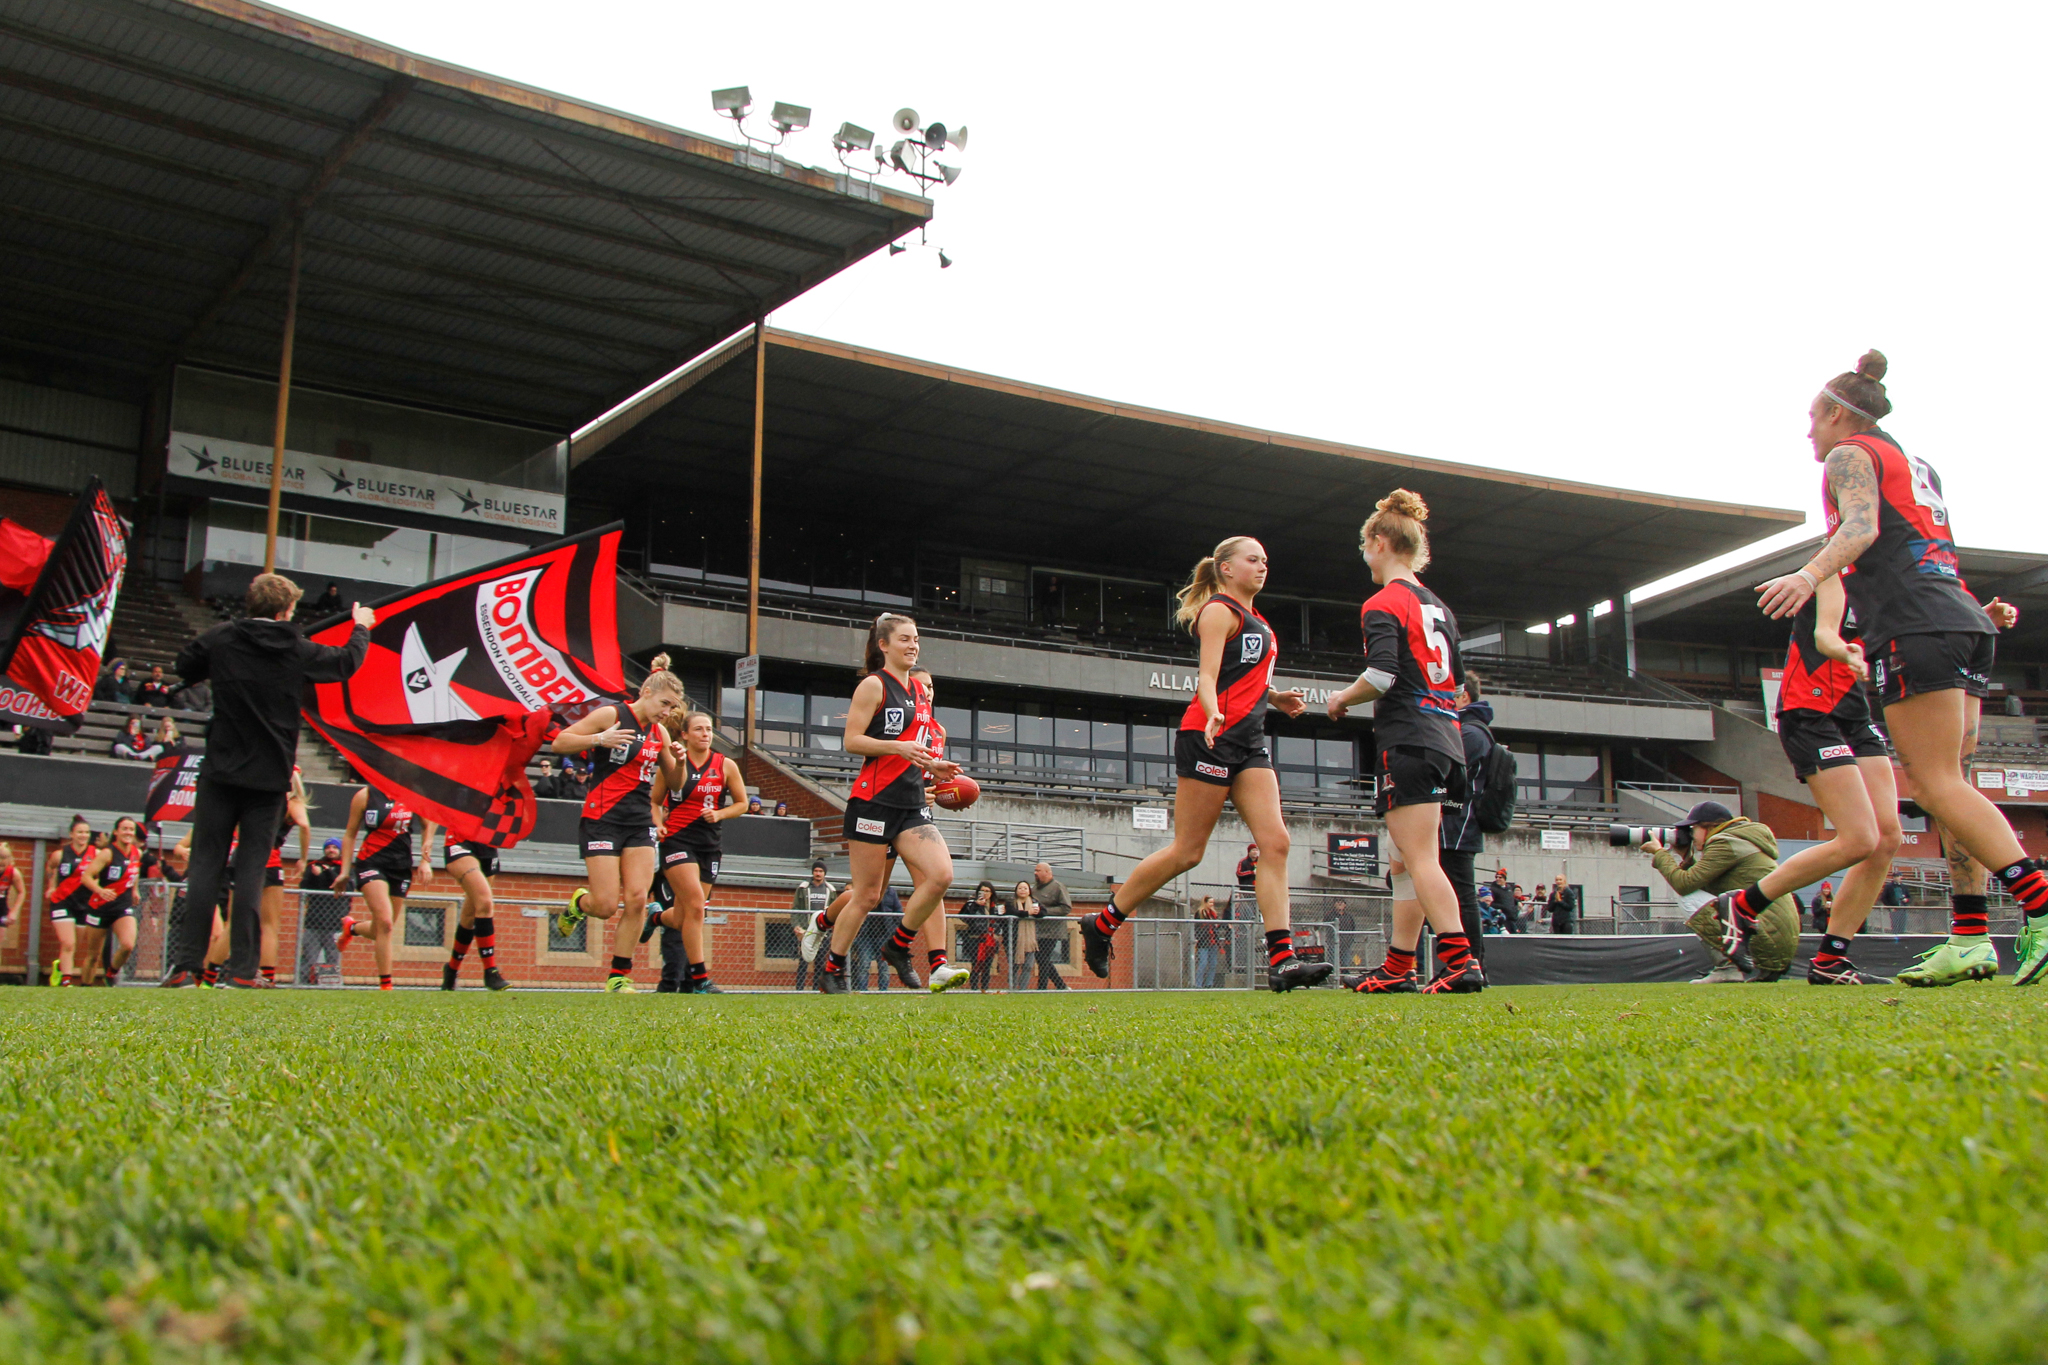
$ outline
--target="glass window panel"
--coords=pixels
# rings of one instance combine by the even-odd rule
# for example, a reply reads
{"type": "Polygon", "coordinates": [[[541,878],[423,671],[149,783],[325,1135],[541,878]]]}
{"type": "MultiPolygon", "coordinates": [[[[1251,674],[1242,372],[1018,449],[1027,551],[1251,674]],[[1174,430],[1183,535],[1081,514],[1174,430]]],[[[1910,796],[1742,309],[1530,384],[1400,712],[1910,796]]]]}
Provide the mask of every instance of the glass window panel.
{"type": "Polygon", "coordinates": [[[1291,736],[1275,736],[1275,755],[1278,763],[1288,766],[1313,767],[1316,761],[1315,741],[1291,736]]]}
{"type": "Polygon", "coordinates": [[[806,740],[804,731],[762,727],[757,724],[757,732],[760,744],[791,748],[802,748],[806,740]]]}
{"type": "Polygon", "coordinates": [[[1541,778],[1541,752],[1533,752],[1526,748],[1515,748],[1514,753],[1518,781],[1535,781],[1541,778]]]}
{"type": "Polygon", "coordinates": [[[1577,785],[1599,781],[1599,760],[1597,755],[1559,753],[1546,749],[1544,756],[1544,777],[1548,783],[1564,782],[1577,785]]]}
{"type": "Polygon", "coordinates": [[[1044,748],[1052,746],[1054,726],[1052,719],[1045,716],[1020,713],[1016,718],[1016,740],[1018,744],[1044,748]]]}
{"type": "Polygon", "coordinates": [[[803,723],[805,716],[805,699],[803,694],[762,689],[760,693],[759,718],[766,721],[803,723]]]}
{"type": "Polygon", "coordinates": [[[994,749],[983,747],[979,749],[980,762],[996,766],[1012,767],[1016,765],[1019,756],[1013,751],[1006,749],[994,749]]]}
{"type": "Polygon", "coordinates": [[[1168,726],[1136,724],[1132,726],[1132,752],[1143,754],[1169,754],[1173,753],[1174,730],[1168,726]]]}
{"type": "Polygon", "coordinates": [[[408,905],[405,910],[404,945],[437,947],[445,943],[444,933],[446,909],[441,906],[416,906],[408,905]]]}
{"type": "Polygon", "coordinates": [[[1061,754],[1056,756],[1054,765],[1057,770],[1065,772],[1075,772],[1086,773],[1090,767],[1090,761],[1087,757],[1075,755],[1061,754]]]}
{"type": "Polygon", "coordinates": [[[1089,748],[1089,729],[1087,721],[1077,718],[1060,717],[1053,722],[1055,747],[1066,749],[1085,750],[1089,748]]]}
{"type": "Polygon", "coordinates": [[[1121,780],[1126,780],[1128,763],[1123,759],[1098,758],[1094,760],[1095,775],[1121,780]]]}
{"type": "Polygon", "coordinates": [[[812,731],[809,737],[808,743],[810,748],[817,750],[836,752],[843,750],[843,736],[840,732],[812,731]]]}
{"type": "Polygon", "coordinates": [[[548,951],[583,953],[587,948],[588,921],[578,923],[569,935],[561,935],[557,929],[557,919],[553,914],[545,918],[548,951]]]}
{"type": "Polygon", "coordinates": [[[1128,726],[1121,721],[1112,722],[1097,720],[1091,723],[1092,748],[1098,751],[1126,752],[1128,748],[1128,726]]]}
{"type": "Polygon", "coordinates": [[[1013,742],[1016,737],[1016,717],[1011,712],[976,709],[976,737],[981,740],[1006,743],[1013,742]]]}
{"type": "Polygon", "coordinates": [[[1134,780],[1149,787],[1171,786],[1175,780],[1174,770],[1168,763],[1134,763],[1134,780]]]}
{"type": "Polygon", "coordinates": [[[1320,739],[1315,742],[1316,746],[1317,765],[1322,768],[1340,770],[1348,773],[1356,771],[1355,741],[1348,739],[1320,739]]]}
{"type": "Polygon", "coordinates": [[[1291,788],[1312,787],[1316,785],[1316,775],[1311,771],[1302,771],[1284,767],[1278,770],[1278,779],[1281,786],[1291,788]]]}
{"type": "Polygon", "coordinates": [[[956,738],[966,740],[973,737],[972,713],[967,708],[937,707],[934,712],[935,717],[950,739],[956,738]]]}
{"type": "Polygon", "coordinates": [[[812,695],[809,700],[810,724],[843,732],[846,715],[851,699],[843,697],[812,695]]]}
{"type": "Polygon", "coordinates": [[[744,717],[745,692],[741,689],[723,686],[720,690],[719,714],[725,719],[740,720],[744,717]]]}

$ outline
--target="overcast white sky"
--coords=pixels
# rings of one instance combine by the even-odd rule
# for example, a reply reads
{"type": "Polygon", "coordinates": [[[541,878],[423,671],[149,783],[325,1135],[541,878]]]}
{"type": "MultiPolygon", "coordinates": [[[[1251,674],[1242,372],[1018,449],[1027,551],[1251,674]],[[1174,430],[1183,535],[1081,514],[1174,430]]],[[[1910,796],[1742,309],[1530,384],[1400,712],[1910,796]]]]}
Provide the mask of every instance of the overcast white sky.
{"type": "Polygon", "coordinates": [[[882,131],[898,106],[972,130],[959,184],[941,192],[932,236],[957,262],[942,274],[929,253],[870,259],[775,316],[775,325],[1120,400],[1404,452],[1649,490],[1803,509],[1818,520],[1818,469],[1805,442],[1805,406],[1821,384],[1874,344],[1891,358],[1892,433],[1941,472],[1961,544],[2042,551],[2043,429],[2029,411],[2046,377],[2041,154],[2048,6],[2009,4],[1120,5],[567,4],[514,0],[294,0],[298,11],[412,50],[728,139],[707,93],[727,84],[814,107],[815,127],[791,141],[794,159],[832,166],[828,136],[843,118],[882,131]]]}

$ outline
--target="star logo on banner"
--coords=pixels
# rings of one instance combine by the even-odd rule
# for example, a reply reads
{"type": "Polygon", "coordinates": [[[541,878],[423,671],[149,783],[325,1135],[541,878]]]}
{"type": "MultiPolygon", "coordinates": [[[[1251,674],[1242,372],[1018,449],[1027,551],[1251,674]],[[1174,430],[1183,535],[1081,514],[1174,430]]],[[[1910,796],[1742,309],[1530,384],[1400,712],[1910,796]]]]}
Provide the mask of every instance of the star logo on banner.
{"type": "Polygon", "coordinates": [[[443,659],[435,660],[420,634],[417,624],[408,625],[401,647],[401,672],[410,719],[416,724],[475,719],[479,716],[451,689],[454,674],[469,652],[466,647],[443,659]]]}
{"type": "Polygon", "coordinates": [[[332,495],[352,494],[354,481],[346,474],[345,469],[341,470],[327,469],[323,466],[323,470],[333,482],[332,495]]]}
{"type": "Polygon", "coordinates": [[[205,474],[216,468],[218,464],[218,460],[210,455],[204,447],[196,449],[188,446],[185,451],[192,456],[195,463],[195,474],[205,474]]]}
{"type": "Polygon", "coordinates": [[[462,503],[462,512],[466,514],[479,514],[481,500],[473,497],[471,493],[465,490],[454,490],[462,503]]]}

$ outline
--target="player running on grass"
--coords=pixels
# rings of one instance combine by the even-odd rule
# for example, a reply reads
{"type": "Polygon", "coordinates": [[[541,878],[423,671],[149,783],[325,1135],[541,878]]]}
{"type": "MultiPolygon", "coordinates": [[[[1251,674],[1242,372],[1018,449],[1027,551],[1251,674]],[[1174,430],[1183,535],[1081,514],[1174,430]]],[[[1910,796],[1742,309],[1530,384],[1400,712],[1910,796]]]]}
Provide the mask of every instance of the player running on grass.
{"type": "Polygon", "coordinates": [[[53,985],[74,986],[79,982],[76,967],[77,928],[88,911],[91,892],[83,885],[83,874],[98,853],[93,846],[91,825],[81,816],[75,816],[68,830],[68,841],[48,854],[45,895],[59,947],[57,960],[53,965],[53,985]]]}
{"type": "MultiPolygon", "coordinates": [[[[933,724],[930,690],[911,676],[921,650],[917,626],[909,616],[883,612],[872,625],[862,660],[866,675],[855,689],[845,723],[845,750],[865,759],[848,797],[843,829],[849,844],[851,883],[848,907],[832,925],[826,963],[819,975],[820,991],[840,994],[849,990],[846,956],[864,919],[880,902],[889,874],[889,854],[892,849],[908,867],[914,885],[901,922],[881,951],[882,960],[907,982],[916,982],[908,954],[924,924],[933,922],[935,941],[944,943],[944,898],[952,879],[951,855],[933,823],[923,784],[926,774],[941,782],[958,774],[960,766],[937,755],[928,744],[933,724]]],[[[970,973],[947,963],[943,949],[931,950],[928,989],[938,993],[964,982],[970,973]]]]}
{"type": "MultiPolygon", "coordinates": [[[[443,967],[441,990],[455,991],[462,963],[472,945],[477,949],[485,987],[492,991],[505,991],[510,985],[496,964],[496,949],[493,880],[498,873],[498,849],[486,844],[458,840],[448,833],[443,844],[443,870],[456,880],[464,895],[450,959],[443,967]]],[[[424,844],[431,848],[437,829],[430,820],[425,825],[424,844]]]]}
{"type": "Polygon", "coordinates": [[[336,952],[343,951],[366,925],[370,928],[380,990],[393,990],[393,923],[402,922],[405,900],[415,880],[423,887],[432,881],[432,870],[427,845],[422,841],[414,857],[414,813],[405,805],[366,785],[354,795],[343,836],[341,884],[350,885],[361,895],[364,904],[343,917],[336,952]]]}
{"type": "MultiPolygon", "coordinates": [[[[831,929],[852,899],[852,886],[851,881],[823,912],[816,914],[800,940],[799,952],[802,962],[814,963],[830,937],[831,929]]],[[[927,936],[929,967],[934,973],[947,965],[944,923],[935,925],[927,936]]],[[[926,745],[935,758],[943,759],[947,737],[944,727],[934,717],[927,732],[926,745]]],[[[911,669],[910,679],[925,688],[928,703],[935,708],[936,700],[934,676],[926,668],[911,669]]],[[[914,976],[899,968],[899,978],[906,989],[918,989],[918,983],[914,976]]],[[[893,846],[887,852],[889,870],[883,879],[886,886],[898,856],[893,846]]],[[[928,787],[932,780],[928,772],[923,779],[928,787]]],[[[816,988],[824,990],[821,979],[816,988]]]]}
{"type": "Polygon", "coordinates": [[[738,763],[714,750],[715,721],[708,713],[693,710],[682,719],[683,753],[675,771],[679,781],[672,786],[667,768],[658,773],[652,796],[656,812],[666,808],[658,854],[661,875],[673,892],[674,904],[649,915],[639,937],[644,944],[658,929],[669,928],[679,931],[688,969],[679,989],[683,993],[723,993],[709,976],[704,938],[704,912],[709,887],[716,884],[722,849],[719,823],[747,811],[746,787],[738,763]]]}
{"type": "MultiPolygon", "coordinates": [[[[1964,777],[1962,761],[1973,746],[2001,623],[2016,623],[2017,611],[1994,600],[1998,621],[1969,594],[1961,580],[1941,480],[1926,460],[1908,456],[1876,423],[1892,410],[1882,382],[1888,362],[1873,350],[1861,357],[1855,370],[1830,380],[1810,405],[1810,440],[1817,460],[1824,462],[1823,497],[1829,538],[1804,567],[1759,586],[1759,607],[1773,619],[1793,615],[1815,596],[1822,581],[1839,573],[1857,621],[1886,728],[1914,788],[1914,799],[1944,830],[1944,841],[1992,870],[2026,915],[2017,943],[2016,985],[2032,985],[2048,972],[2048,877],[2040,860],[2027,858],[2004,814],[1964,777]]],[[[1897,978],[1910,986],[1940,986],[1995,976],[1999,965],[1981,900],[1966,911],[1960,894],[1949,938],[1897,978]]],[[[1718,903],[1728,941],[1737,949],[1761,908],[1761,886],[1722,897],[1718,903]]]]}
{"type": "Polygon", "coordinates": [[[1376,811],[1385,821],[1401,872],[1393,878],[1393,914],[1384,964],[1345,982],[1359,993],[1471,993],[1485,988],[1484,975],[1465,932],[1456,893],[1439,860],[1442,804],[1470,799],[1456,699],[1464,677],[1456,616],[1416,575],[1430,563],[1426,503],[1410,490],[1398,489],[1381,500],[1361,529],[1360,548],[1379,590],[1361,608],[1367,667],[1360,677],[1328,701],[1328,716],[1341,721],[1350,706],[1374,700],[1374,744],[1378,753],[1376,811]],[[1417,987],[1416,956],[1424,920],[1435,930],[1440,973],[1425,986],[1417,987]]]}
{"type": "Polygon", "coordinates": [[[682,685],[674,673],[664,668],[648,673],[636,701],[601,706],[555,737],[551,751],[563,755],[593,752],[592,784],[582,809],[580,839],[589,884],[572,891],[568,908],[557,916],[557,933],[567,938],[589,916],[618,920],[605,990],[629,993],[635,991],[630,974],[656,864],[657,829],[651,800],[655,775],[664,774],[672,789],[681,789],[677,756],[684,746],[670,742],[664,726],[687,707],[682,685]]]}
{"type": "Polygon", "coordinates": [[[77,955],[80,985],[112,985],[136,947],[133,892],[140,876],[142,851],[137,839],[138,822],[127,815],[116,820],[109,843],[79,875],[88,897],[81,919],[77,955]],[[117,948],[103,976],[101,970],[104,943],[111,932],[117,948]]]}
{"type": "MultiPolygon", "coordinates": [[[[285,812],[266,864],[262,895],[259,904],[259,977],[264,986],[275,986],[281,927],[285,898],[285,883],[282,850],[293,831],[299,835],[298,874],[302,879],[310,861],[311,833],[308,802],[300,767],[294,765],[285,812]]],[[[233,869],[232,843],[227,868],[233,869]]],[[[223,886],[233,880],[224,872],[223,886]]]]}
{"type": "Polygon", "coordinates": [[[1264,721],[1269,704],[1291,717],[1302,715],[1306,705],[1300,690],[1275,691],[1271,685],[1277,652],[1277,635],[1252,604],[1268,578],[1269,564],[1263,545],[1247,535],[1227,538],[1195,566],[1189,582],[1178,594],[1177,620],[1197,637],[1199,656],[1196,696],[1184,712],[1176,744],[1177,785],[1173,843],[1140,861],[1100,913],[1080,919],[1085,965],[1098,978],[1108,977],[1112,938],[1129,916],[1119,899],[1134,909],[1171,880],[1200,863],[1227,798],[1248,827],[1260,851],[1255,885],[1268,951],[1268,984],[1276,992],[1320,984],[1334,972],[1331,963],[1307,963],[1294,954],[1286,870],[1290,843],[1282,815],[1278,782],[1265,737],[1264,721]]]}

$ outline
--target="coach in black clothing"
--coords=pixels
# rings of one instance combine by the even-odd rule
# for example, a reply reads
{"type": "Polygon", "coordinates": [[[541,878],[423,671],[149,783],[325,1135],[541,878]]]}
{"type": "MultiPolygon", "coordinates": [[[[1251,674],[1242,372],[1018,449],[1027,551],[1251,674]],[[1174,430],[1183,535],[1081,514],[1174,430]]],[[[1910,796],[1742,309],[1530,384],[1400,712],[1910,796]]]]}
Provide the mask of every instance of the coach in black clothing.
{"type": "MultiPolygon", "coordinates": [[[[286,577],[267,573],[253,578],[246,595],[248,618],[216,626],[187,645],[178,656],[175,669],[184,680],[210,680],[215,705],[197,781],[187,902],[200,908],[218,903],[220,877],[236,830],[241,831],[233,874],[234,895],[229,958],[222,985],[256,984],[264,871],[284,810],[297,750],[303,684],[346,680],[364,663],[374,612],[356,605],[355,628],[345,647],[318,646],[306,640],[291,622],[302,591],[286,577]]],[[[168,987],[195,985],[207,947],[210,915],[186,915],[177,941],[169,945],[169,968],[162,984],[168,987]]]]}
{"type": "Polygon", "coordinates": [[[1471,943],[1473,955],[1484,965],[1485,945],[1477,897],[1475,858],[1483,849],[1483,835],[1478,822],[1477,809],[1486,762],[1495,744],[1490,730],[1494,715],[1491,705],[1481,700],[1481,680],[1468,666],[1461,689],[1459,718],[1468,788],[1462,807],[1445,802],[1440,827],[1440,863],[1457,896],[1463,928],[1471,943]]]}

